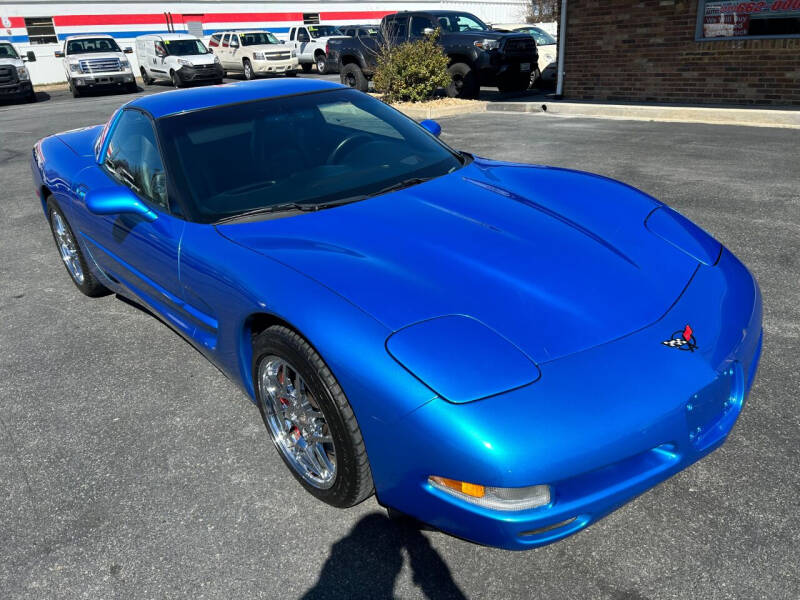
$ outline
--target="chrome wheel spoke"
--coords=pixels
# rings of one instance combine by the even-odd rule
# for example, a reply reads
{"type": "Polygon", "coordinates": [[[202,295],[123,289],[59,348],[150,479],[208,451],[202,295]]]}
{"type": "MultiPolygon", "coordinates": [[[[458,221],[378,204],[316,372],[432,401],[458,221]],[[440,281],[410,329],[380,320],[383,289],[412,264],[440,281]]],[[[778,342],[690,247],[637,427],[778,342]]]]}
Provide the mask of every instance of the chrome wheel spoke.
{"type": "Polygon", "coordinates": [[[305,481],[318,488],[327,489],[333,485],[336,474],[336,455],[335,446],[324,415],[299,372],[283,359],[275,356],[267,356],[259,364],[258,380],[264,405],[266,422],[276,445],[289,463],[305,481]]]}
{"type": "Polygon", "coordinates": [[[76,243],[61,216],[58,212],[52,211],[51,224],[56,242],[63,261],[69,273],[78,284],[82,284],[84,280],[84,275],[80,263],[78,251],[76,243]]]}

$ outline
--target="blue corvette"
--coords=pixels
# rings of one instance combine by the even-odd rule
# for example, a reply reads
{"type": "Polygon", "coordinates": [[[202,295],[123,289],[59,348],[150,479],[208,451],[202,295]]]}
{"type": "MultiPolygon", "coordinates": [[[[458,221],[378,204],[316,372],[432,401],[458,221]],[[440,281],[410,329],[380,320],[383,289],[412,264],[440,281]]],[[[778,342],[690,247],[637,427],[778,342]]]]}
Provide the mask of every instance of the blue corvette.
{"type": "Polygon", "coordinates": [[[439,128],[433,121],[417,124],[370,96],[325,81],[287,80],[243,83],[150,95],[125,104],[105,125],[53,135],[38,142],[31,155],[34,186],[69,275],[80,291],[92,297],[114,292],[142,303],[195,346],[257,402],[272,441],[293,475],[314,497],[337,507],[350,507],[375,493],[379,502],[461,538],[509,549],[525,549],[553,542],[580,530],[722,445],[741,411],[756,371],[762,340],[760,291],[752,275],[728,250],[682,216],[642,192],[604,177],[563,169],[492,161],[454,150],[437,139],[439,128]]]}

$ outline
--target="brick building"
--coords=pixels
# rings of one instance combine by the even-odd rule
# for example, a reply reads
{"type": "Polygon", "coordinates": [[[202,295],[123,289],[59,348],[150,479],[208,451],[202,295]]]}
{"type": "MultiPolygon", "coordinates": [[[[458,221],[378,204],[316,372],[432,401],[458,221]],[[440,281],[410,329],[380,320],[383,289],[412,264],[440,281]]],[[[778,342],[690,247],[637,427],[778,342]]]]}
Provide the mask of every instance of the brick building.
{"type": "Polygon", "coordinates": [[[566,0],[566,19],[561,22],[564,33],[563,96],[568,99],[783,106],[800,106],[800,0],[772,0],[749,2],[703,0],[566,0]]]}

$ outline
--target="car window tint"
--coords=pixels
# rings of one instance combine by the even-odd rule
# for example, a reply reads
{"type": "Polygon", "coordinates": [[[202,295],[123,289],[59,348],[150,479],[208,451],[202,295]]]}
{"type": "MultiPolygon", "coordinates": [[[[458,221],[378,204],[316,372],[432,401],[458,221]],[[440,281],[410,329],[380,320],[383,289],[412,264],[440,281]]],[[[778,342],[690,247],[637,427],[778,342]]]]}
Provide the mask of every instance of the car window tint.
{"type": "Polygon", "coordinates": [[[411,35],[419,37],[425,34],[423,32],[425,28],[431,28],[432,26],[431,22],[427,18],[419,16],[413,16],[411,19],[411,35]]]}
{"type": "Polygon", "coordinates": [[[226,33],[223,38],[222,41],[222,47],[227,47],[229,46],[229,42],[230,34],[228,34],[226,33]]]}
{"type": "Polygon", "coordinates": [[[339,102],[320,105],[319,110],[326,123],[368,133],[399,139],[404,136],[387,122],[349,102],[339,102]]]}
{"type": "Polygon", "coordinates": [[[103,163],[107,170],[115,179],[141,196],[165,210],[168,206],[166,187],[166,176],[158,148],[152,124],[149,118],[138,110],[125,110],[121,116],[111,135],[103,163]]]}

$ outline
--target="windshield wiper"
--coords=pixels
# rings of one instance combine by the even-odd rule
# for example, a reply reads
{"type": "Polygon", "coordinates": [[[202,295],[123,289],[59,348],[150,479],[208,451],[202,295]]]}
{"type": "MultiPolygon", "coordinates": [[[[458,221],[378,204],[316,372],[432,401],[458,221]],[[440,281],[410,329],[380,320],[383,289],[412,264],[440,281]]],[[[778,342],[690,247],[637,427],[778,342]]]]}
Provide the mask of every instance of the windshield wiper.
{"type": "Polygon", "coordinates": [[[294,202],[284,203],[263,207],[261,207],[218,219],[214,224],[222,224],[258,215],[292,211],[313,212],[358,201],[361,197],[355,197],[335,201],[318,203],[298,203],[294,202]]]}
{"type": "Polygon", "coordinates": [[[397,191],[431,180],[434,177],[412,177],[395,183],[385,187],[373,193],[369,194],[369,197],[371,197],[385,194],[390,192],[397,191]]]}

